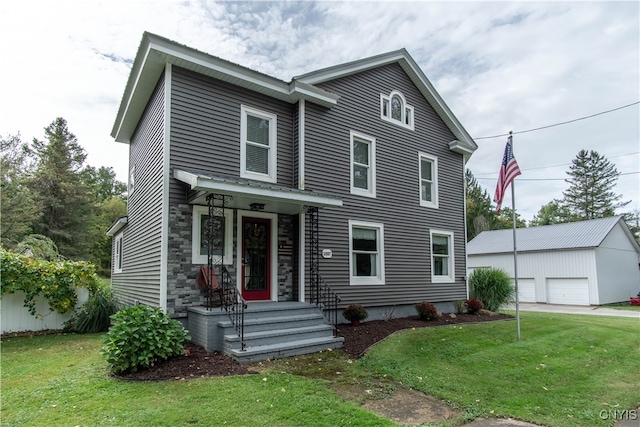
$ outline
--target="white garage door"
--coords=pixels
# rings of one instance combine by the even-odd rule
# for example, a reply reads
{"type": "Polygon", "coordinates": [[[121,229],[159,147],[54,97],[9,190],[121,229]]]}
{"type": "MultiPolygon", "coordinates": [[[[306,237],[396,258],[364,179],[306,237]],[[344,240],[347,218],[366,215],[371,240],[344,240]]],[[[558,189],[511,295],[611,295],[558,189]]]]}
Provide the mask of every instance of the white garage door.
{"type": "Polygon", "coordinates": [[[589,295],[588,282],[587,278],[574,278],[550,279],[547,279],[547,302],[553,304],[580,305],[589,305],[589,295]]]}
{"type": "Polygon", "coordinates": [[[519,302],[529,302],[536,303],[535,287],[535,283],[534,279],[530,278],[518,278],[518,294],[519,302]]]}

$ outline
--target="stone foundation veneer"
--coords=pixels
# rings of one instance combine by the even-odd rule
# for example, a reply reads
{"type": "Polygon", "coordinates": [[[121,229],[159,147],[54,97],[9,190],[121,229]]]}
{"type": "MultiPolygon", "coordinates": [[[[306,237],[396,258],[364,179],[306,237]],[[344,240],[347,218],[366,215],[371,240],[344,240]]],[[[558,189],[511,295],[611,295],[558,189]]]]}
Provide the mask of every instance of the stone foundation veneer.
{"type": "MultiPolygon", "coordinates": [[[[186,204],[179,204],[170,206],[167,264],[167,312],[175,318],[187,317],[187,308],[201,306],[205,303],[205,297],[203,291],[196,285],[196,278],[201,265],[192,264],[192,205],[186,204]]],[[[278,215],[278,252],[277,273],[277,283],[271,286],[278,286],[278,301],[297,301],[297,276],[296,272],[297,244],[295,237],[295,227],[297,217],[289,215],[278,215]]],[[[233,264],[226,266],[234,280],[236,276],[237,243],[236,228],[237,216],[234,211],[233,234],[233,264]]]]}

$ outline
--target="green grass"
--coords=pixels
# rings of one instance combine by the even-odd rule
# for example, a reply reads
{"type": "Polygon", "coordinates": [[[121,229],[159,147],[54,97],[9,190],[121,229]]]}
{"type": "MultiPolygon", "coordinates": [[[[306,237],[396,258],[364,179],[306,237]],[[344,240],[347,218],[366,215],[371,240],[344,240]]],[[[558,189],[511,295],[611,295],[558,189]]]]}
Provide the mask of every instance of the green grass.
{"type": "Polygon", "coordinates": [[[394,425],[390,422],[360,408],[354,403],[344,401],[329,389],[327,381],[316,379],[312,380],[286,373],[275,372],[262,375],[253,374],[249,375],[185,381],[135,382],[119,381],[108,376],[106,364],[98,353],[101,343],[99,334],[86,335],[61,335],[5,339],[2,344],[2,388],[1,417],[3,426],[83,425],[100,426],[189,426],[196,425],[265,426],[342,425],[375,426],[394,425]]]}
{"type": "Polygon", "coordinates": [[[372,349],[362,361],[363,368],[391,376],[405,385],[446,400],[470,413],[492,417],[511,417],[544,425],[557,426],[611,425],[611,420],[602,420],[599,415],[603,409],[634,409],[640,406],[640,325],[637,319],[581,315],[563,315],[543,313],[521,313],[521,342],[516,341],[515,322],[498,322],[473,325],[418,329],[395,335],[372,349]]]}
{"type": "Polygon", "coordinates": [[[354,384],[373,390],[374,397],[383,398],[401,386],[414,388],[444,399],[463,411],[465,419],[477,417],[511,417],[549,426],[586,426],[611,425],[611,420],[600,420],[600,410],[633,409],[640,405],[640,339],[638,319],[601,316],[521,313],[522,341],[515,341],[515,322],[511,321],[413,330],[394,335],[371,349],[364,359],[352,362],[340,352],[327,352],[263,363],[260,374],[183,381],[131,382],[116,380],[108,375],[106,363],[98,353],[101,344],[100,335],[57,335],[2,339],[2,389],[1,414],[2,426],[24,425],[159,426],[226,425],[237,426],[337,426],[342,425],[375,426],[394,425],[390,421],[361,409],[362,394],[343,400],[336,392],[354,384]]]}
{"type": "Polygon", "coordinates": [[[604,305],[600,307],[621,310],[636,311],[640,311],[640,306],[623,305],[609,304],[608,305],[604,305]]]}

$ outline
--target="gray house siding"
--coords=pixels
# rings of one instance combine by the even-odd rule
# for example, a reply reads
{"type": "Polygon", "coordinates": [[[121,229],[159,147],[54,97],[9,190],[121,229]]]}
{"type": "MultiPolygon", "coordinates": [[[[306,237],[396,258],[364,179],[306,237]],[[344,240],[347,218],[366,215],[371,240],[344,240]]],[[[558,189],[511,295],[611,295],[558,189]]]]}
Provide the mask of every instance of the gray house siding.
{"type": "Polygon", "coordinates": [[[128,198],[128,223],[123,230],[123,261],[122,272],[116,273],[112,270],[112,285],[116,295],[122,303],[133,304],[136,300],[142,303],[155,306],[160,306],[161,237],[162,229],[163,155],[164,133],[164,79],[161,77],[155,90],[132,138],[129,148],[130,168],[135,168],[135,183],[133,191],[128,198]]]}
{"type": "MultiPolygon", "coordinates": [[[[173,67],[171,103],[171,125],[170,166],[172,171],[176,169],[204,171],[223,176],[240,177],[240,106],[244,105],[277,115],[277,184],[285,186],[293,186],[293,110],[296,106],[211,78],[177,67],[173,67]]],[[[185,202],[185,189],[178,181],[170,178],[170,203],[185,202]]]]}
{"type": "Polygon", "coordinates": [[[399,66],[393,64],[317,85],[340,96],[339,103],[330,110],[308,103],[306,110],[305,176],[307,189],[337,196],[343,199],[344,207],[321,210],[319,214],[320,228],[320,247],[333,250],[332,259],[320,259],[320,270],[323,277],[342,298],[343,305],[356,302],[372,306],[408,303],[426,300],[434,302],[466,298],[465,259],[463,156],[449,150],[448,143],[456,139],[399,66]],[[349,219],[384,224],[385,285],[349,285],[349,219]],[[350,194],[350,131],[356,131],[376,138],[376,198],[350,194]],[[431,283],[430,239],[429,232],[433,229],[454,232],[455,283],[431,283]],[[396,89],[404,95],[408,104],[414,107],[415,131],[410,130],[380,119],[380,94],[387,94],[396,89]],[[419,152],[438,158],[438,209],[419,206],[419,152]]]}

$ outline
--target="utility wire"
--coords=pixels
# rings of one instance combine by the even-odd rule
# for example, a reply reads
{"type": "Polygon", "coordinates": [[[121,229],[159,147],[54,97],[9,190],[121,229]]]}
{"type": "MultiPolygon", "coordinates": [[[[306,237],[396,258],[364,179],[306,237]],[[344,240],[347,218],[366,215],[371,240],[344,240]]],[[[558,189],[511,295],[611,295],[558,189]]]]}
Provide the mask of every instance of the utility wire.
{"type": "MultiPolygon", "coordinates": [[[[545,129],[567,124],[591,118],[626,108],[639,104],[640,104],[640,101],[637,101],[630,104],[625,105],[612,109],[604,111],[587,116],[582,117],[570,120],[536,128],[520,131],[510,132],[513,134],[520,134],[532,132],[545,129]]],[[[503,137],[507,136],[511,133],[507,133],[503,134],[490,136],[477,137],[473,140],[485,139],[489,139],[503,137]]]]}
{"type": "MultiPolygon", "coordinates": [[[[570,178],[517,178],[518,181],[564,181],[570,178]]],[[[620,173],[619,176],[626,175],[640,174],[640,171],[638,171],[634,172],[620,173]]],[[[494,181],[498,178],[480,178],[476,177],[477,180],[492,180],[494,181]]]]}

